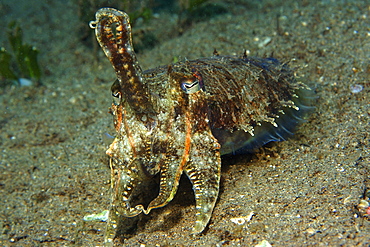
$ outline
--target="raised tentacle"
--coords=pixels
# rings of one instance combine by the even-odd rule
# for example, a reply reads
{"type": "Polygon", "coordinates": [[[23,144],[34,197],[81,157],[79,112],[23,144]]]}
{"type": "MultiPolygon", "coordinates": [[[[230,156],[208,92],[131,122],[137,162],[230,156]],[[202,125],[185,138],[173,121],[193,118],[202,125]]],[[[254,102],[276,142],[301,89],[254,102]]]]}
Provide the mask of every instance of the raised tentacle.
{"type": "Polygon", "coordinates": [[[128,15],[121,11],[111,8],[102,8],[97,11],[95,21],[90,22],[90,27],[95,29],[96,36],[99,43],[115,70],[120,84],[120,90],[124,98],[138,115],[139,114],[140,120],[147,113],[151,118],[154,114],[154,112],[147,86],[145,83],[142,70],[138,63],[132,44],[131,32],[131,28],[128,15]]]}

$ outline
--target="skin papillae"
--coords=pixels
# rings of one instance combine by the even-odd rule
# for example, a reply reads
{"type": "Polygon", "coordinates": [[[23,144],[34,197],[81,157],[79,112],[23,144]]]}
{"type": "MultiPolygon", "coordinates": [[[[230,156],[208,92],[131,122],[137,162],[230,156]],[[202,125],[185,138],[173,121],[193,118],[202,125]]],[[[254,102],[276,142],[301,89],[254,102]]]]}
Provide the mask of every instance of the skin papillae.
{"type": "Polygon", "coordinates": [[[110,157],[112,194],[112,198],[105,240],[106,245],[113,243],[120,216],[132,217],[142,213],[148,214],[152,209],[163,207],[171,201],[176,193],[181,175],[185,173],[192,183],[196,204],[196,220],[193,233],[201,233],[209,222],[219,191],[221,159],[222,154],[248,152],[271,141],[280,141],[291,135],[294,128],[311,108],[311,94],[305,85],[296,81],[292,70],[286,65],[273,58],[258,58],[243,56],[218,56],[181,62],[144,71],[140,68],[133,49],[129,19],[127,13],[111,8],[102,8],[96,12],[96,20],[91,22],[90,26],[95,29],[97,40],[113,66],[118,78],[111,87],[114,100],[111,109],[117,134],[107,153],[110,157]],[[159,193],[146,208],[142,205],[132,205],[133,191],[149,177],[157,174],[160,176],[159,193]]]}

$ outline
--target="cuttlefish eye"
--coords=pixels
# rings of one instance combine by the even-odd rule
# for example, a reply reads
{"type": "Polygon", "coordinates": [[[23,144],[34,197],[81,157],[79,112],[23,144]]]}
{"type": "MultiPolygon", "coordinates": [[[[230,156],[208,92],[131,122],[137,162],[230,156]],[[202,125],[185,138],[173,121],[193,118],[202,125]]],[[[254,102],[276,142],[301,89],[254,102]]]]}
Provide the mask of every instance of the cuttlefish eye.
{"type": "Polygon", "coordinates": [[[181,88],[185,93],[190,94],[197,92],[201,89],[201,85],[198,79],[197,78],[193,78],[191,79],[187,79],[182,81],[181,84],[181,88]]]}
{"type": "Polygon", "coordinates": [[[121,96],[120,85],[118,80],[115,80],[115,81],[112,86],[111,88],[112,94],[113,98],[114,97],[113,101],[115,105],[118,105],[120,102],[121,96]]]}
{"type": "Polygon", "coordinates": [[[200,73],[194,69],[192,69],[192,76],[187,78],[183,78],[183,80],[181,80],[181,87],[184,92],[188,94],[191,94],[200,91],[204,87],[203,83],[203,79],[200,73]]]}
{"type": "Polygon", "coordinates": [[[118,91],[112,91],[112,96],[116,98],[120,98],[120,92],[118,91]]]}

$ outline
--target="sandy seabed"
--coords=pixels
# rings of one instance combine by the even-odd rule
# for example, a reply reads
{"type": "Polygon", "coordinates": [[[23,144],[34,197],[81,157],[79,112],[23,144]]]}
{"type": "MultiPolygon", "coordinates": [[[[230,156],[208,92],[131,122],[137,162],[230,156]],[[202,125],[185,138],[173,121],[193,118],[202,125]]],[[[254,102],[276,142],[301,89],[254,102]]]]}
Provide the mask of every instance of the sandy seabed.
{"type": "MultiPolygon", "coordinates": [[[[167,206],[131,221],[132,231],[119,236],[118,242],[124,246],[255,246],[265,240],[273,246],[370,246],[370,220],[357,211],[357,206],[370,184],[369,132],[370,126],[370,1],[287,1],[240,2],[228,6],[228,13],[195,24],[185,29],[182,35],[171,35],[168,25],[175,29],[176,16],[161,12],[150,23],[142,24],[163,38],[153,49],[142,50],[137,56],[144,69],[171,63],[175,57],[195,58],[211,56],[215,47],[221,55],[241,54],[245,49],[253,56],[271,55],[286,61],[293,59],[292,66],[298,66],[297,77],[316,91],[318,97],[315,111],[299,129],[292,139],[262,148],[253,155],[224,157],[220,194],[210,222],[205,232],[199,236],[189,236],[195,219],[193,195],[188,181],[183,177],[176,198],[167,206]]],[[[110,87],[115,78],[114,72],[103,53],[83,44],[78,33],[81,26],[75,1],[5,1],[0,6],[0,17],[5,23],[18,18],[24,31],[25,40],[40,48],[40,60],[44,73],[41,86],[20,87],[8,86],[0,89],[1,114],[0,123],[0,187],[1,199],[0,214],[1,224],[0,246],[102,246],[105,222],[85,222],[81,219],[86,215],[101,212],[109,208],[110,196],[109,188],[110,172],[105,151],[111,141],[105,134],[114,134],[112,118],[107,112],[111,102],[110,87]]],[[[0,36],[1,44],[7,43],[4,28],[0,36]]]]}

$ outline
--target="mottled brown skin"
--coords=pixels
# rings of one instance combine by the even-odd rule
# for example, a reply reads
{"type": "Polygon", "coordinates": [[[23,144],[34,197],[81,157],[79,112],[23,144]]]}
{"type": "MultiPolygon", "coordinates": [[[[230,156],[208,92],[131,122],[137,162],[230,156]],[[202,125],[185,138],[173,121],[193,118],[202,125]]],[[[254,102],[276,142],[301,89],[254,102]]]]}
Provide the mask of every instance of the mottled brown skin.
{"type": "Polygon", "coordinates": [[[102,8],[96,14],[96,21],[91,22],[90,26],[95,29],[98,42],[111,62],[116,72],[118,80],[112,85],[112,94],[116,99],[111,108],[117,135],[107,152],[111,159],[112,187],[113,193],[105,241],[107,245],[112,244],[120,216],[132,217],[142,213],[148,214],[152,209],[163,207],[171,201],[176,193],[181,174],[185,173],[192,183],[196,201],[196,220],[193,233],[201,233],[208,223],[218,195],[221,163],[221,155],[239,149],[245,144],[244,139],[252,139],[256,133],[264,133],[264,128],[278,128],[277,119],[290,111],[299,111],[299,107],[295,103],[296,93],[303,86],[295,82],[292,72],[284,65],[279,63],[274,59],[263,59],[231,56],[227,57],[217,56],[190,61],[186,61],[142,72],[134,54],[131,38],[131,27],[126,13],[110,8],[102,8]],[[145,208],[141,205],[131,205],[133,191],[149,176],[160,174],[160,188],[158,196],[145,208]]]}

